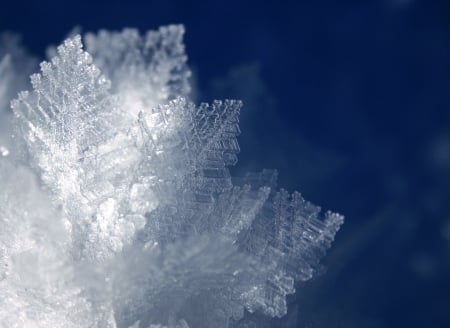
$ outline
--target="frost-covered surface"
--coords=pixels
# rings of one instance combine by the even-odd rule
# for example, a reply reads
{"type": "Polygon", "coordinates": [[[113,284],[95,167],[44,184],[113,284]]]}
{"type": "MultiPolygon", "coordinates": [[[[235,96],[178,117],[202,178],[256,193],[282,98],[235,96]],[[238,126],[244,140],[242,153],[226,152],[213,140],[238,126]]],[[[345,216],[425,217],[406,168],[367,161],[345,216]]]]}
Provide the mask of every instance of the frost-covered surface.
{"type": "Polygon", "coordinates": [[[80,35],[69,38],[58,48],[56,58],[41,64],[41,72],[31,76],[32,89],[20,93],[12,103],[15,116],[14,156],[0,156],[0,322],[5,327],[224,327],[238,324],[245,311],[258,311],[272,317],[286,315],[286,295],[295,293],[295,282],[309,280],[318,267],[318,262],[330,245],[343,220],[342,216],[329,212],[321,217],[319,208],[305,201],[300,194],[276,190],[276,171],[266,170],[233,180],[228,168],[237,163],[240,101],[231,100],[195,105],[189,99],[189,75],[182,39],[183,26],[167,26],[140,36],[136,30],[128,29],[121,32],[103,32],[85,35],[86,53],[80,35]]]}

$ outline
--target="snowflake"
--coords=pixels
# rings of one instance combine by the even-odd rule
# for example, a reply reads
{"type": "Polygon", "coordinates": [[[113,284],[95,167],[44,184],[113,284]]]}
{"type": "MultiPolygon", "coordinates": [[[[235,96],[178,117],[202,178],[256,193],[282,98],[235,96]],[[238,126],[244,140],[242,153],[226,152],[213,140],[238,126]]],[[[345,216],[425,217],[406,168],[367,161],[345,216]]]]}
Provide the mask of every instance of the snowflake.
{"type": "MultiPolygon", "coordinates": [[[[240,101],[228,100],[196,105],[189,98],[189,70],[183,42],[184,27],[173,25],[142,35],[132,28],[117,32],[101,31],[97,34],[88,33],[83,39],[78,35],[64,41],[51,61],[41,63],[41,72],[31,76],[32,90],[20,92],[13,102],[15,136],[11,149],[1,148],[0,169],[0,320],[5,327],[226,327],[237,324],[246,311],[280,317],[287,313],[286,295],[295,293],[295,282],[309,280],[319,266],[319,260],[330,246],[343,220],[342,216],[329,212],[321,216],[319,208],[305,201],[299,194],[276,189],[277,172],[272,170],[248,174],[240,179],[232,179],[229,168],[237,163],[240,101]]],[[[0,73],[7,68],[9,62],[5,58],[0,65],[0,73]]]]}

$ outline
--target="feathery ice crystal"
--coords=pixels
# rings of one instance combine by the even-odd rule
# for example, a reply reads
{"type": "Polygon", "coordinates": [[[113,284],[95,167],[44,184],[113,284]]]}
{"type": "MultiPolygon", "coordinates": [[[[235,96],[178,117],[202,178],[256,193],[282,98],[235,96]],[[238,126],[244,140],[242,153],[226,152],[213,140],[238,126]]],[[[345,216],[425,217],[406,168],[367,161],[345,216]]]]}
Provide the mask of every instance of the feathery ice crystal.
{"type": "MultiPolygon", "coordinates": [[[[286,295],[295,292],[295,282],[310,280],[343,221],[343,216],[329,212],[320,218],[319,208],[303,200],[299,193],[276,191],[276,171],[266,170],[233,180],[227,167],[237,163],[240,101],[229,100],[196,106],[189,99],[189,71],[183,43],[184,27],[166,26],[142,36],[133,29],[71,37],[59,46],[55,58],[41,64],[41,72],[31,76],[32,90],[22,92],[12,101],[14,133],[9,149],[2,147],[0,160],[0,327],[238,327],[245,310],[252,312],[259,311],[271,317],[287,314],[286,295]]],[[[0,93],[8,84],[8,57],[0,59],[0,93]]]]}

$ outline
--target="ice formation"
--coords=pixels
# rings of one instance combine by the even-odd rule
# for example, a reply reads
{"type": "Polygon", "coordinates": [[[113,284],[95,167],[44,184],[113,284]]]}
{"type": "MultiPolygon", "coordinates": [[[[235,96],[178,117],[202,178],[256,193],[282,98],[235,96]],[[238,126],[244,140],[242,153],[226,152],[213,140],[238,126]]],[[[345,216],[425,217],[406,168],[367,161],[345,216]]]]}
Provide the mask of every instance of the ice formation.
{"type": "MultiPolygon", "coordinates": [[[[32,90],[20,92],[12,104],[15,130],[11,148],[2,147],[0,163],[0,327],[180,327],[237,327],[245,311],[259,311],[270,317],[283,316],[287,312],[286,295],[295,292],[295,282],[310,280],[343,221],[343,216],[329,212],[321,216],[319,208],[305,201],[299,194],[276,189],[276,171],[267,170],[232,179],[228,167],[237,163],[240,101],[231,100],[195,105],[189,99],[189,71],[183,43],[184,27],[173,25],[142,35],[132,29],[75,36],[64,41],[51,61],[41,63],[41,72],[31,76],[32,90]]],[[[0,73],[8,67],[5,58],[0,64],[0,73]]],[[[8,82],[2,77],[0,91],[8,82]]]]}

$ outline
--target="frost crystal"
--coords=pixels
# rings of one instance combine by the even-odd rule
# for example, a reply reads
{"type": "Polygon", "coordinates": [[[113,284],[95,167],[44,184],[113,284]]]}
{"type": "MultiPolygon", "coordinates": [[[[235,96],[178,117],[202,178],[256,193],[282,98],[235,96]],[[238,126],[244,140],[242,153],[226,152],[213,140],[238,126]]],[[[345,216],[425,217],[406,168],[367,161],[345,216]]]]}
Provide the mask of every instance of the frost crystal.
{"type": "Polygon", "coordinates": [[[286,295],[295,293],[295,282],[309,280],[318,267],[318,262],[330,245],[343,220],[342,216],[329,212],[320,218],[320,209],[307,202],[297,192],[291,195],[285,190],[276,191],[276,171],[266,170],[233,180],[228,168],[237,163],[240,101],[229,100],[196,106],[189,99],[189,75],[182,39],[183,26],[166,26],[142,36],[133,28],[118,32],[103,31],[85,36],[86,53],[80,35],[67,39],[52,60],[41,64],[41,72],[31,76],[32,90],[22,92],[12,103],[15,119],[15,149],[21,149],[23,168],[1,148],[0,167],[0,223],[0,321],[8,327],[227,327],[239,321],[246,311],[260,311],[272,317],[287,314],[286,295]]]}

